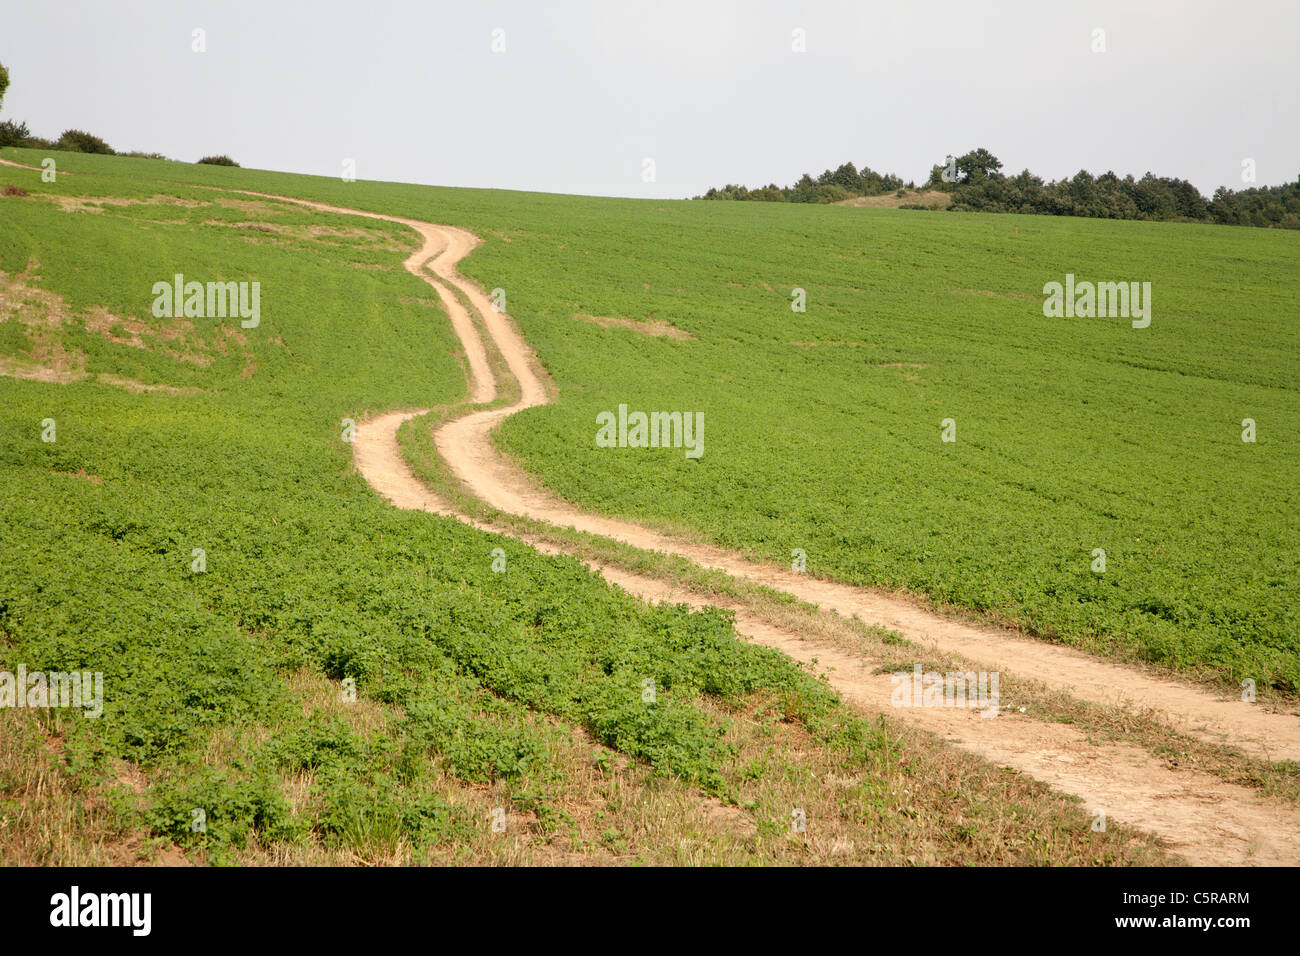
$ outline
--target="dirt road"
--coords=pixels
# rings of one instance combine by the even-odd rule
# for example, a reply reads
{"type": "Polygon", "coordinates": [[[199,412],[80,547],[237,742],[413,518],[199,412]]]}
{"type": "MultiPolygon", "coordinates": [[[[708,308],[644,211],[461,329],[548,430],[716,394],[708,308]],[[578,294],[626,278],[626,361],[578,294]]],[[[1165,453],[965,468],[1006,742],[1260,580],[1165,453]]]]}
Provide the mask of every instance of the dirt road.
{"type": "MultiPolygon", "coordinates": [[[[1212,743],[1230,743],[1263,760],[1300,759],[1300,718],[1211,693],[1203,688],[1157,677],[1018,634],[954,620],[896,596],[822,580],[754,562],[722,550],[676,540],[651,529],[586,513],[534,486],[496,451],[489,434],[499,421],[526,408],[546,403],[553,390],[509,316],[496,311],[484,291],[458,274],[455,266],[479,241],[463,229],[274,196],[264,196],[321,210],[400,222],[419,232],[423,247],[405,261],[406,268],[435,289],[465,350],[470,402],[490,402],[499,392],[484,342],[453,289],[471,304],[520,390],[520,399],[507,407],[471,412],[444,422],[434,433],[436,447],[454,475],[476,496],[502,511],[602,535],[639,547],[683,556],[698,564],[788,592],[825,610],[887,626],[922,644],[964,655],[985,670],[1017,673],[1086,701],[1152,708],[1181,731],[1212,743]]],[[[744,638],[779,649],[827,674],[832,685],[855,707],[888,714],[945,737],[956,745],[1082,798],[1090,810],[1161,835],[1173,850],[1193,864],[1300,864],[1300,809],[1195,769],[1177,768],[1133,744],[1096,742],[1074,728],[1005,711],[990,719],[973,710],[938,707],[892,708],[890,674],[874,674],[873,662],[767,623],[742,606],[724,604],[737,612],[737,630],[744,638]]],[[[454,516],[482,528],[496,529],[460,514],[415,477],[397,448],[398,427],[422,409],[386,413],[358,425],[354,446],[356,466],[376,490],[397,506],[454,516]]],[[[663,581],[607,566],[573,551],[609,581],[645,599],[701,605],[700,599],[663,581]]],[[[520,535],[548,554],[566,550],[520,535]]]]}

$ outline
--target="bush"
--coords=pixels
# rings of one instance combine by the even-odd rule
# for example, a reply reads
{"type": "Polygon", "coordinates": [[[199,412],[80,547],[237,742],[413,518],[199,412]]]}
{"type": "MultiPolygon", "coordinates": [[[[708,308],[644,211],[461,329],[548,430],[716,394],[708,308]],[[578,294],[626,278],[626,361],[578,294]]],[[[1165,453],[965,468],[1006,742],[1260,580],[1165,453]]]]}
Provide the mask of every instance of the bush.
{"type": "Polygon", "coordinates": [[[826,183],[816,187],[808,201],[814,203],[827,204],[844,200],[850,197],[850,192],[836,183],[826,183]]]}
{"type": "Polygon", "coordinates": [[[202,158],[197,162],[200,164],[207,164],[234,167],[238,167],[240,165],[227,155],[219,155],[215,156],[210,156],[202,158]]]}
{"type": "Polygon", "coordinates": [[[84,131],[71,129],[64,132],[60,137],[57,143],[57,148],[69,151],[110,155],[114,155],[114,150],[104,141],[98,137],[84,131]]]}
{"type": "Polygon", "coordinates": [[[20,146],[27,142],[30,136],[30,132],[24,123],[16,123],[12,121],[0,122],[0,148],[11,146],[20,146]]]}

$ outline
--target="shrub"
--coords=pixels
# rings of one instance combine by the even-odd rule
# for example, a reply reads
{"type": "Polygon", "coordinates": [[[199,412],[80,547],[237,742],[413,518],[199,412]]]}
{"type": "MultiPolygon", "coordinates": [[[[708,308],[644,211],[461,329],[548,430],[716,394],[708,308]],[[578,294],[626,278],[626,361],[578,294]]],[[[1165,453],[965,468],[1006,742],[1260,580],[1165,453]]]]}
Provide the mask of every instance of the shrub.
{"type": "Polygon", "coordinates": [[[11,146],[20,146],[27,142],[30,136],[29,130],[24,123],[11,121],[0,122],[0,148],[11,146]]]}
{"type": "Polygon", "coordinates": [[[850,192],[834,182],[818,185],[807,200],[814,203],[827,204],[843,200],[850,197],[850,192]]]}
{"type": "Polygon", "coordinates": [[[110,155],[114,154],[114,150],[104,141],[98,137],[84,131],[71,129],[64,132],[60,137],[57,143],[57,147],[63,150],[110,155]]]}
{"type": "Polygon", "coordinates": [[[240,165],[227,155],[217,155],[215,156],[209,156],[199,159],[198,164],[207,164],[234,167],[238,167],[240,165]]]}

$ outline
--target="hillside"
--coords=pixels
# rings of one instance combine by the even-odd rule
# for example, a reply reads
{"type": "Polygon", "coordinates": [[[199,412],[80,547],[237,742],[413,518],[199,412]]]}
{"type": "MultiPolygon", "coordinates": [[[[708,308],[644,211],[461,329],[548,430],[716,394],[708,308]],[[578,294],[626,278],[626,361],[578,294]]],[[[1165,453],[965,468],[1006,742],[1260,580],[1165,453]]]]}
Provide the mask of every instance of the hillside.
{"type": "MultiPolygon", "coordinates": [[[[780,585],[797,549],[808,581],[893,592],[917,612],[1010,628],[1006,646],[1069,645],[1149,674],[1172,714],[1248,677],[1271,707],[1291,708],[1298,685],[1295,474],[1297,235],[1195,226],[998,216],[918,217],[891,210],[595,199],[342,181],[223,167],[72,155],[55,185],[28,171],[0,170],[29,194],[0,197],[5,511],[0,586],[0,663],[105,670],[106,721],[60,715],[42,727],[4,711],[8,859],[120,859],[132,839],[158,841],[198,862],[543,862],[1146,863],[1167,859],[1141,806],[1098,833],[1085,806],[1000,769],[1060,747],[1108,761],[1158,791],[1178,775],[1154,756],[1172,741],[1201,764],[1192,789],[1223,797],[1216,811],[1287,833],[1297,796],[1291,775],[1258,746],[1274,725],[1265,713],[1233,742],[1155,720],[1127,722],[1125,705],[1006,676],[1004,692],[1031,716],[949,724],[941,713],[878,716],[871,701],[891,669],[966,666],[952,646],[831,615],[753,585],[752,566],[780,585]],[[431,430],[476,409],[500,450],[541,488],[513,518],[438,450],[431,430]],[[1044,315],[1044,284],[1066,277],[1152,283],[1151,323],[1044,315]],[[728,576],[609,538],[541,529],[528,512],[554,505],[743,558],[728,576]],[[598,445],[596,422],[619,408],[704,414],[702,454],[598,445]],[[196,281],[259,281],[259,321],[157,314],[155,285],[179,274],[196,281]],[[38,838],[31,806],[64,813],[56,841],[38,838]],[[394,453],[382,489],[361,448],[394,453]],[[1108,752],[1087,734],[1118,741],[1143,759],[1108,752]],[[790,827],[795,809],[817,824],[811,833],[790,827]]],[[[1204,862],[1218,844],[1204,835],[1174,848],[1204,862]]],[[[1188,831],[1202,810],[1173,801],[1188,831]]],[[[33,165],[39,154],[6,149],[3,158],[33,165]]],[[[1244,860],[1246,837],[1223,851],[1244,860]]]]}

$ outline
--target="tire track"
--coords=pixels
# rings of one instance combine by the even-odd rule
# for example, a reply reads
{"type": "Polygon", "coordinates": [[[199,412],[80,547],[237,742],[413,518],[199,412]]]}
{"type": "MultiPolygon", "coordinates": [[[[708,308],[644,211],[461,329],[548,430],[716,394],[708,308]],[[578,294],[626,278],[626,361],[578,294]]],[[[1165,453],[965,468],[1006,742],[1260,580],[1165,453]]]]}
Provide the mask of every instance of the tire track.
{"type": "MultiPolygon", "coordinates": [[[[421,247],[404,266],[435,289],[465,350],[471,402],[490,402],[499,392],[476,327],[452,289],[461,292],[476,311],[520,389],[520,398],[508,407],[475,411],[443,423],[434,432],[435,445],[452,471],[474,495],[502,511],[610,537],[638,547],[685,556],[698,563],[786,591],[823,608],[894,628],[916,641],[1028,677],[1081,698],[1102,703],[1138,702],[1161,711],[1174,723],[1211,742],[1229,742],[1269,759],[1300,757],[1300,719],[1217,698],[1203,689],[1149,676],[1063,648],[1013,634],[947,619],[896,597],[767,567],[715,548],[681,542],[637,525],[587,514],[533,486],[494,450],[490,430],[510,414],[548,402],[548,390],[538,363],[507,315],[497,312],[481,289],[458,274],[455,264],[478,244],[478,238],[462,229],[267,194],[246,193],[324,211],[399,222],[412,228],[424,239],[421,247]]],[[[1074,728],[1003,712],[989,719],[959,708],[891,708],[891,675],[873,673],[872,662],[764,622],[742,605],[711,601],[736,612],[736,631],[745,638],[777,649],[827,675],[831,685],[852,705],[902,720],[994,762],[1031,775],[1058,790],[1079,795],[1090,809],[1162,836],[1171,850],[1196,865],[1300,864],[1300,809],[1197,770],[1173,769],[1143,749],[1126,743],[1096,744],[1074,728]]],[[[400,453],[396,434],[402,423],[426,410],[388,411],[358,424],[354,443],[355,465],[368,482],[395,506],[452,516],[488,532],[501,530],[459,513],[414,475],[400,453]]],[[[516,537],[548,554],[566,553],[583,560],[607,580],[644,599],[704,606],[701,598],[656,579],[592,561],[578,552],[516,533],[516,537]]]]}

